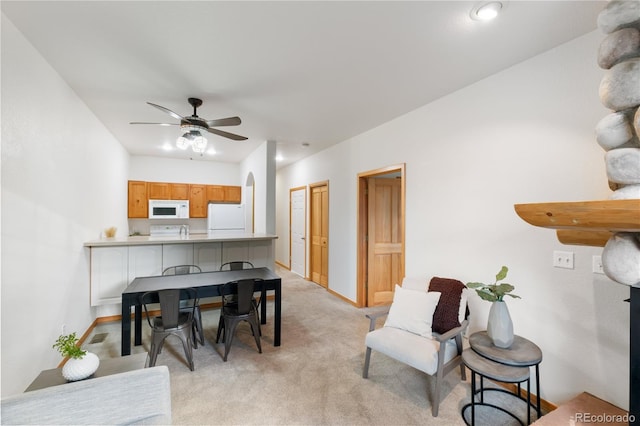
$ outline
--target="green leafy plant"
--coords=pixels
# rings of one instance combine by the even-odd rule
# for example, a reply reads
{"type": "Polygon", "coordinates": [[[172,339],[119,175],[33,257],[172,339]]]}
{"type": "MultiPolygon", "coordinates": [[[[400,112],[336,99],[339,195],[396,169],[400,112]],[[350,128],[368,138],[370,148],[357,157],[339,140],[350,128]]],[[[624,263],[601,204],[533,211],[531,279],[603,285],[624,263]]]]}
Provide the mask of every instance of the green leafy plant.
{"type": "Polygon", "coordinates": [[[79,359],[83,358],[86,353],[87,352],[83,350],[77,345],[78,339],[75,332],[68,335],[60,335],[55,344],[51,347],[56,349],[60,352],[63,357],[67,357],[79,359]]]}
{"type": "Polygon", "coordinates": [[[509,293],[516,288],[512,285],[504,282],[499,284],[498,283],[506,278],[509,269],[505,266],[503,266],[496,276],[496,281],[492,284],[487,284],[476,282],[471,282],[467,283],[467,287],[470,288],[475,289],[478,295],[484,300],[492,302],[499,301],[503,301],[504,296],[509,296],[515,298],[521,298],[514,294],[509,293]]]}

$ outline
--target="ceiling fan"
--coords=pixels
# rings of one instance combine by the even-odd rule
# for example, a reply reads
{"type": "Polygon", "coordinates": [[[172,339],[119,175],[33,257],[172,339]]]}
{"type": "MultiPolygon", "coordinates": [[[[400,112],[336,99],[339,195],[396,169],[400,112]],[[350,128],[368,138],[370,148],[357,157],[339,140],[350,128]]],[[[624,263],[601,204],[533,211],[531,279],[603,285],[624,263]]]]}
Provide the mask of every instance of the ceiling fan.
{"type": "Polygon", "coordinates": [[[190,144],[195,152],[203,153],[206,147],[207,141],[202,134],[204,131],[237,141],[246,140],[246,137],[216,129],[215,127],[228,126],[233,126],[241,124],[241,120],[238,116],[211,120],[206,120],[198,116],[196,111],[198,107],[202,105],[202,100],[197,98],[188,98],[188,102],[193,108],[193,114],[190,116],[182,116],[167,108],[150,102],[146,103],[165,112],[176,119],[180,120],[180,123],[161,123],[139,122],[130,122],[130,124],[148,124],[166,126],[179,125],[183,134],[175,143],[180,149],[186,149],[190,144]]]}

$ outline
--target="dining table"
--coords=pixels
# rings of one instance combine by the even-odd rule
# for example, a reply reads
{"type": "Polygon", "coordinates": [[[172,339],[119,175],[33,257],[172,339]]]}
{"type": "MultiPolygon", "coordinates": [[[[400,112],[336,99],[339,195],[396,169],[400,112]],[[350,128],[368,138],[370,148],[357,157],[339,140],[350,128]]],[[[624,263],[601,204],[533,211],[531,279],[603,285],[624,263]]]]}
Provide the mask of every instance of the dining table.
{"type": "Polygon", "coordinates": [[[274,346],[280,346],[281,342],[281,278],[266,266],[239,270],[206,272],[180,275],[166,275],[143,277],[135,277],[122,293],[121,356],[130,355],[131,351],[131,309],[134,308],[134,344],[137,346],[142,344],[142,306],[140,298],[145,292],[172,289],[195,288],[199,298],[220,296],[223,285],[227,283],[244,279],[257,279],[255,290],[261,292],[261,323],[266,325],[266,316],[267,312],[266,301],[267,291],[274,291],[274,346]]]}

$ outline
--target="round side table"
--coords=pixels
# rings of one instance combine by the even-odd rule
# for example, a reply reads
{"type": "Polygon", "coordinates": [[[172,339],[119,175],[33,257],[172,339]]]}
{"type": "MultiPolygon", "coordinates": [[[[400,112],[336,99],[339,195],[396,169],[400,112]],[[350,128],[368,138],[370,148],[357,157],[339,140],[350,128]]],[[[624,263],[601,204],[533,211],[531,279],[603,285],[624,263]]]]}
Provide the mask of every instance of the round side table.
{"type": "MultiPolygon", "coordinates": [[[[529,367],[535,366],[535,375],[537,394],[536,408],[537,418],[541,418],[539,366],[542,360],[542,352],[539,347],[532,342],[520,336],[514,336],[514,341],[510,348],[497,348],[492,342],[486,331],[482,331],[472,334],[469,338],[470,347],[463,352],[462,358],[464,363],[472,372],[472,402],[462,408],[463,420],[465,408],[472,406],[472,425],[474,421],[475,394],[480,393],[480,403],[484,405],[483,396],[484,391],[483,382],[484,377],[501,382],[517,384],[517,397],[524,400],[521,394],[521,383],[527,381],[527,424],[531,424],[530,413],[530,378],[529,367]],[[479,393],[475,388],[475,374],[479,374],[481,383],[479,393]]],[[[515,417],[502,407],[491,406],[515,417]]]]}

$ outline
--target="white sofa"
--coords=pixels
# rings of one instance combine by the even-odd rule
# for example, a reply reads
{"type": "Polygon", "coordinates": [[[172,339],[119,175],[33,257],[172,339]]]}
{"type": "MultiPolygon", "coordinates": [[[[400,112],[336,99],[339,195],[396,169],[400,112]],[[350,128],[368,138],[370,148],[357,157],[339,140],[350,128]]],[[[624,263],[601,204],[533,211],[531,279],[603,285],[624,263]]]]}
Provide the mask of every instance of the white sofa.
{"type": "Polygon", "coordinates": [[[23,425],[31,424],[46,425],[52,424],[63,425],[90,424],[94,425],[107,424],[111,425],[132,424],[171,424],[171,397],[169,372],[167,366],[159,366],[49,387],[4,398],[1,402],[0,421],[2,425],[18,424],[23,425]]]}

